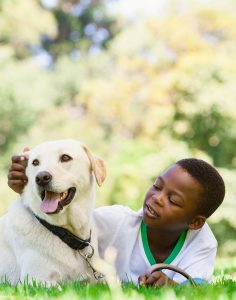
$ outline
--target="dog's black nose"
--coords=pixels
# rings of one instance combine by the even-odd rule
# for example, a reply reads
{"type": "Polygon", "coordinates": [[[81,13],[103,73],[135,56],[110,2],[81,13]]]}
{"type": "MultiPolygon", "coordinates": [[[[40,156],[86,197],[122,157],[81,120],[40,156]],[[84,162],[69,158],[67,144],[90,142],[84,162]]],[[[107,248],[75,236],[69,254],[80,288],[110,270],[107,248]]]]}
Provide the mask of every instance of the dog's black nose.
{"type": "Polygon", "coordinates": [[[49,172],[43,171],[44,172],[39,172],[36,177],[35,179],[36,183],[40,186],[44,186],[46,185],[51,181],[52,177],[52,176],[49,172]]]}

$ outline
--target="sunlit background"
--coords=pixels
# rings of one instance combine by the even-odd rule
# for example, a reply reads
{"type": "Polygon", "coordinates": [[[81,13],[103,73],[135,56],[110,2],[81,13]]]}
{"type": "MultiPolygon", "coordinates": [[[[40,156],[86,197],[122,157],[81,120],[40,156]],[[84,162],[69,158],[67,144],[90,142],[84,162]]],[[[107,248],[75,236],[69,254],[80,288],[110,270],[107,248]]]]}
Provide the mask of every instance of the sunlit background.
{"type": "Polygon", "coordinates": [[[225,202],[209,221],[219,241],[219,257],[232,257],[236,250],[236,172],[236,6],[236,1],[150,0],[108,0],[104,1],[78,0],[1,0],[0,5],[0,214],[5,213],[9,204],[16,196],[7,186],[7,172],[12,154],[21,152],[25,146],[32,147],[43,141],[65,138],[76,138],[87,144],[94,153],[105,159],[108,170],[108,176],[104,186],[98,189],[97,206],[117,203],[127,205],[134,209],[141,207],[146,190],[160,172],[180,158],[191,157],[202,158],[213,164],[224,177],[227,187],[225,202]]]}

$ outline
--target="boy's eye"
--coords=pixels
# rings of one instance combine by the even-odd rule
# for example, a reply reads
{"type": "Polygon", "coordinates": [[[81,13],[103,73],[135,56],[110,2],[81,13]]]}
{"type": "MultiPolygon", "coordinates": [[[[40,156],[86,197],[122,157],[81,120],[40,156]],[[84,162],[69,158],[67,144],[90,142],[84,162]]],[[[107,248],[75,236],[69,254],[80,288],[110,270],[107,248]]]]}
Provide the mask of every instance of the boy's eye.
{"type": "Polygon", "coordinates": [[[157,190],[161,190],[161,187],[155,184],[153,184],[153,187],[157,190]]]}
{"type": "Polygon", "coordinates": [[[170,197],[168,197],[168,199],[171,204],[171,205],[180,206],[179,204],[170,197]]]}
{"type": "Polygon", "coordinates": [[[168,199],[171,204],[174,205],[178,205],[169,197],[168,199]]]}
{"type": "Polygon", "coordinates": [[[32,165],[37,166],[39,165],[39,160],[38,159],[34,159],[32,162],[32,165]]]}
{"type": "Polygon", "coordinates": [[[68,156],[70,155],[64,154],[62,156],[61,154],[60,161],[63,162],[67,162],[73,159],[71,158],[73,157],[68,156]]]}

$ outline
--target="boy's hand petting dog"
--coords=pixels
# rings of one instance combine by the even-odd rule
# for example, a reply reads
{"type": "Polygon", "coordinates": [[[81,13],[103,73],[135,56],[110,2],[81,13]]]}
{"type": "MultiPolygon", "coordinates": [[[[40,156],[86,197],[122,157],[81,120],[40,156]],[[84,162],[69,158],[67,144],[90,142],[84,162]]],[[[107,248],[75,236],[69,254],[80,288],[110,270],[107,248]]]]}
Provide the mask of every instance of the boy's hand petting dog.
{"type": "MultiPolygon", "coordinates": [[[[28,179],[25,173],[26,168],[27,166],[28,160],[25,156],[21,155],[16,155],[12,156],[12,163],[8,173],[8,185],[11,189],[17,193],[21,194],[23,190],[26,183],[27,183],[28,179]]],[[[29,149],[28,148],[24,150],[24,151],[29,149]]]]}
{"type": "Polygon", "coordinates": [[[155,271],[152,273],[151,274],[148,270],[144,275],[139,276],[139,278],[138,280],[140,285],[147,286],[153,286],[160,287],[165,285],[170,286],[176,285],[177,283],[165,275],[163,272],[159,271],[155,271]]]}

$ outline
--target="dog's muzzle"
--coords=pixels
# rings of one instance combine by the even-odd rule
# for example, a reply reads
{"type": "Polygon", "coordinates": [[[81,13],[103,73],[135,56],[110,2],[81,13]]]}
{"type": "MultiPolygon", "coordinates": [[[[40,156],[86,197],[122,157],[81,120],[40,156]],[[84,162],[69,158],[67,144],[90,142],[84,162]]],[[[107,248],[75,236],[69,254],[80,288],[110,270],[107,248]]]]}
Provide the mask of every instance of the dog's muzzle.
{"type": "Polygon", "coordinates": [[[42,201],[40,207],[43,212],[47,214],[54,214],[60,212],[63,208],[65,206],[70,204],[70,203],[73,199],[76,192],[76,187],[72,187],[67,190],[60,193],[52,191],[53,190],[44,190],[40,193],[42,201]]]}
{"type": "Polygon", "coordinates": [[[52,176],[49,172],[45,171],[41,171],[36,175],[35,180],[36,183],[41,191],[40,196],[42,200],[40,207],[43,212],[47,214],[54,214],[60,212],[63,208],[65,206],[69,204],[73,199],[76,191],[76,187],[72,187],[62,192],[54,191],[51,184],[52,182],[53,177],[52,176]]]}

